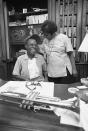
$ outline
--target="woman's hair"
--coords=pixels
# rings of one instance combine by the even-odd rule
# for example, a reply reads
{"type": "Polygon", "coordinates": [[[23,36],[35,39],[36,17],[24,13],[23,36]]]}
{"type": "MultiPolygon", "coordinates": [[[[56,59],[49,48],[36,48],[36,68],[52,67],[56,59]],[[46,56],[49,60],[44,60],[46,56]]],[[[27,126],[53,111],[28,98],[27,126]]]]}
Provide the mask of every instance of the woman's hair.
{"type": "Polygon", "coordinates": [[[44,22],[41,27],[41,31],[44,33],[50,33],[51,35],[57,31],[57,26],[53,21],[48,20],[44,21],[44,22]]]}
{"type": "Polygon", "coordinates": [[[41,44],[41,38],[38,36],[40,35],[34,34],[32,36],[28,36],[25,40],[26,44],[27,43],[29,39],[32,39],[36,40],[37,44],[41,44]]]}

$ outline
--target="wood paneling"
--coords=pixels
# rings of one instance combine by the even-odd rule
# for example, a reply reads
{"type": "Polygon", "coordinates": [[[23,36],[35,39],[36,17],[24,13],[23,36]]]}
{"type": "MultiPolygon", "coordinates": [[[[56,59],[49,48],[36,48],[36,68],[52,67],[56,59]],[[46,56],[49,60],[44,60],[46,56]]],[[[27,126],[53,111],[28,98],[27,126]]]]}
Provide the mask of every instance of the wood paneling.
{"type": "Polygon", "coordinates": [[[7,10],[3,10],[6,8],[4,8],[5,6],[3,2],[3,0],[0,0],[0,78],[5,79],[6,81],[7,77],[7,73],[6,64],[5,62],[4,64],[2,60],[5,60],[6,62],[7,56],[7,51],[6,38],[7,38],[6,35],[6,29],[5,31],[6,28],[5,21],[6,23],[5,18],[5,12],[3,12],[7,10]]]}
{"type": "Polygon", "coordinates": [[[48,0],[48,19],[54,21],[55,23],[56,19],[56,1],[54,0],[48,0]]]}
{"type": "Polygon", "coordinates": [[[6,64],[0,61],[0,79],[6,80],[7,78],[7,72],[6,74],[7,71],[6,64]]]}
{"type": "Polygon", "coordinates": [[[0,0],[0,27],[1,25],[0,30],[1,30],[0,33],[1,37],[0,41],[1,47],[1,59],[6,59],[7,55],[6,46],[6,38],[5,25],[4,12],[3,8],[4,6],[3,2],[4,1],[0,0]]]}
{"type": "MultiPolygon", "coordinates": [[[[82,39],[82,3],[83,1],[82,0],[78,0],[77,13],[77,46],[76,44],[77,51],[81,43],[82,39]]],[[[79,55],[79,53],[75,54],[77,55],[76,58],[77,59],[79,60],[79,62],[83,61],[82,58],[82,54],[79,55]],[[77,57],[78,57],[79,58],[77,58],[77,57]]]]}

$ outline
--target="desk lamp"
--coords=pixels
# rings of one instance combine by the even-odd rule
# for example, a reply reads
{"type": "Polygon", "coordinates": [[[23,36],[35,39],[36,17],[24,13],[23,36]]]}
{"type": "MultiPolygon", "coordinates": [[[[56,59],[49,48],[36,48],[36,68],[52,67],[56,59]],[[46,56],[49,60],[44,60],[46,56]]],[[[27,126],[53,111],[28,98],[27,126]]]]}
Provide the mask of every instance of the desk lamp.
{"type": "MultiPolygon", "coordinates": [[[[83,101],[80,99],[80,123],[84,130],[87,131],[88,131],[88,115],[87,117],[88,111],[88,104],[87,104],[83,101]]],[[[88,31],[87,31],[83,40],[78,50],[78,52],[84,52],[86,56],[86,62],[87,60],[88,46],[88,31]]],[[[88,87],[88,77],[86,78],[81,78],[81,83],[87,87],[88,87]]],[[[87,92],[87,96],[85,90],[83,93],[82,91],[82,96],[81,94],[82,98],[84,98],[88,99],[88,90],[87,92]]]]}
{"type": "MultiPolygon", "coordinates": [[[[83,40],[78,50],[78,52],[84,52],[85,54],[85,60],[87,61],[88,58],[87,57],[88,53],[87,55],[88,51],[88,31],[87,31],[83,40]]],[[[81,83],[87,86],[88,86],[88,77],[86,78],[81,78],[81,83]]]]}
{"type": "Polygon", "coordinates": [[[80,46],[78,50],[78,52],[86,52],[87,54],[88,50],[88,32],[87,32],[80,46]]]}

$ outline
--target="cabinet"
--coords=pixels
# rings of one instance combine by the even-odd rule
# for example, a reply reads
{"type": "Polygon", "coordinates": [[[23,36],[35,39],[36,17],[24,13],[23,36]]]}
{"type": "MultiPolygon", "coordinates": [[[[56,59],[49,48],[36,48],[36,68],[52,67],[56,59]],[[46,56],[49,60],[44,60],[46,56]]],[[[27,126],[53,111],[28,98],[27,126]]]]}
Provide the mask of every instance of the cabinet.
{"type": "Polygon", "coordinates": [[[25,42],[24,42],[27,37],[32,35],[33,34],[39,34],[40,36],[41,32],[40,30],[41,28],[41,24],[42,24],[44,20],[48,19],[48,15],[47,10],[43,11],[35,12],[30,12],[24,13],[26,14],[21,13],[10,15],[8,17],[9,22],[8,25],[9,39],[9,43],[8,50],[9,50],[8,54],[8,58],[6,62],[7,68],[7,75],[8,79],[11,79],[11,76],[14,65],[16,60],[20,53],[19,54],[20,49],[22,52],[22,48],[24,51],[25,47],[25,42]]]}
{"type": "Polygon", "coordinates": [[[59,32],[63,33],[67,35],[68,35],[68,36],[71,40],[71,42],[73,46],[74,49],[76,49],[76,44],[77,36],[76,38],[77,34],[77,4],[78,4],[76,0],[74,1],[69,1],[67,0],[63,1],[65,0],[61,1],[63,0],[59,1],[59,5],[60,3],[59,8],[58,10],[58,1],[56,1],[56,19],[57,23],[59,24],[59,29],[58,27],[59,32]],[[58,23],[58,19],[59,19],[59,23],[58,23]],[[59,18],[58,17],[59,14],[59,18]]]}
{"type": "MultiPolygon", "coordinates": [[[[84,37],[86,33],[87,31],[88,33],[88,0],[83,0],[83,5],[82,18],[82,41],[84,37]]],[[[84,62],[88,63],[88,53],[81,53],[81,60],[84,62]]]]}
{"type": "Polygon", "coordinates": [[[71,41],[74,51],[75,59],[77,63],[78,61],[79,63],[80,59],[79,57],[81,57],[77,55],[79,55],[77,52],[78,49],[80,44],[81,44],[81,39],[82,41],[81,37],[82,33],[81,35],[82,16],[82,12],[83,8],[82,5],[83,3],[82,2],[84,1],[80,0],[49,0],[50,5],[49,3],[48,5],[49,19],[55,21],[58,27],[58,32],[64,33],[64,34],[68,35],[68,36],[71,40],[71,41]],[[55,13],[52,13],[53,12],[55,13]]]}
{"type": "Polygon", "coordinates": [[[85,35],[86,31],[86,30],[88,27],[88,0],[48,0],[48,11],[49,19],[55,21],[58,27],[58,32],[61,32],[66,34],[71,40],[72,45],[74,50],[74,54],[77,67],[78,73],[80,78],[85,77],[87,77],[88,75],[87,63],[88,61],[88,54],[83,53],[79,53],[78,50],[78,49],[85,35]]]}
{"type": "Polygon", "coordinates": [[[11,15],[9,17],[9,36],[10,52],[10,59],[14,59],[16,56],[16,54],[20,51],[18,50],[24,49],[24,46],[25,42],[24,42],[27,37],[32,35],[33,34],[39,34],[40,36],[41,23],[43,23],[46,19],[47,21],[48,17],[47,10],[45,11],[41,11],[34,13],[36,12],[29,12],[24,14],[22,13],[11,15]]]}
{"type": "Polygon", "coordinates": [[[72,45],[74,50],[75,61],[78,62],[80,61],[80,59],[78,55],[79,55],[77,51],[81,42],[81,24],[82,20],[81,22],[82,16],[82,1],[80,0],[81,1],[77,0],[60,0],[56,1],[56,21],[58,25],[59,29],[58,27],[58,31],[63,33],[67,35],[68,35],[68,36],[71,40],[72,45]],[[59,9],[58,7],[59,5],[59,9]]]}

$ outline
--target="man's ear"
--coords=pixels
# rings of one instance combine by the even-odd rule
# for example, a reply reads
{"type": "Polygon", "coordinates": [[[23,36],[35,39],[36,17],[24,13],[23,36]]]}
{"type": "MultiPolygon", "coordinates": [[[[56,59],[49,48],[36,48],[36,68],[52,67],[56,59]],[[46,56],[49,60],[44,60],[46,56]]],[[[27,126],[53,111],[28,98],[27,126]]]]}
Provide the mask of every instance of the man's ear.
{"type": "Polygon", "coordinates": [[[27,49],[27,44],[25,44],[25,48],[27,49]]]}

